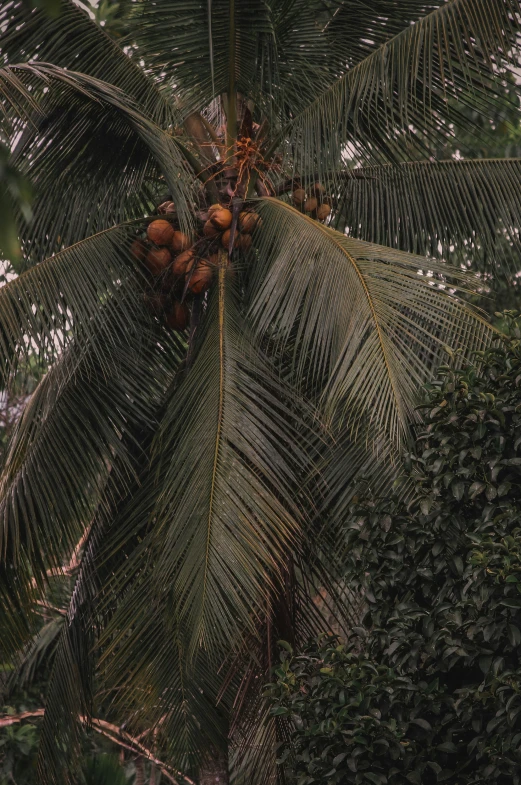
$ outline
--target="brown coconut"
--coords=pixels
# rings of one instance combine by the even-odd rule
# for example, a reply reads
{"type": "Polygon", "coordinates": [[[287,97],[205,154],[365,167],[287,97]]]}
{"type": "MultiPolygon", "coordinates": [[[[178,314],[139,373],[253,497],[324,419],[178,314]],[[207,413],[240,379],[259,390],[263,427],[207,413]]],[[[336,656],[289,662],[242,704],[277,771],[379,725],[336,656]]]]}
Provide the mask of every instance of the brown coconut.
{"type": "Polygon", "coordinates": [[[146,265],[151,273],[156,276],[162,273],[172,261],[172,257],[168,248],[162,247],[161,248],[153,249],[148,252],[146,259],[146,265]]]}
{"type": "Polygon", "coordinates": [[[328,204],[323,204],[318,207],[316,215],[317,215],[317,219],[322,220],[326,220],[330,214],[331,212],[331,208],[328,204]]]}
{"type": "Polygon", "coordinates": [[[242,231],[249,234],[253,232],[261,223],[260,217],[257,213],[253,212],[240,212],[238,222],[242,231]]]}
{"type": "Polygon", "coordinates": [[[175,231],[169,221],[162,219],[156,219],[150,223],[147,229],[147,236],[150,241],[159,246],[166,246],[170,245],[175,231]]]}
{"type": "Polygon", "coordinates": [[[324,186],[319,182],[314,183],[314,184],[312,189],[315,195],[315,196],[319,198],[323,196],[325,192],[324,186]]]}
{"type": "Polygon", "coordinates": [[[184,330],[188,326],[190,318],[190,312],[188,306],[183,302],[174,301],[171,309],[167,314],[165,320],[168,327],[178,330],[184,330]]]}
{"type": "Polygon", "coordinates": [[[301,188],[298,188],[293,191],[292,197],[293,195],[293,200],[296,205],[301,205],[305,202],[306,198],[306,194],[305,190],[301,188]]]}
{"type": "Polygon", "coordinates": [[[212,281],[214,269],[208,260],[200,260],[193,271],[188,271],[188,289],[194,294],[199,294],[208,289],[212,281]]]}
{"type": "Polygon", "coordinates": [[[175,259],[172,266],[172,271],[175,277],[184,275],[191,266],[193,262],[194,257],[194,253],[193,249],[189,249],[179,254],[175,259]]]}
{"type": "Polygon", "coordinates": [[[188,250],[192,244],[191,238],[187,235],[180,231],[174,231],[171,241],[171,247],[175,254],[180,252],[188,250]]]}
{"type": "Polygon", "coordinates": [[[305,203],[304,204],[304,211],[308,213],[312,213],[313,212],[317,209],[318,203],[317,199],[313,197],[306,199],[305,203]]]}
{"type": "Polygon", "coordinates": [[[211,220],[207,220],[204,225],[203,232],[204,236],[209,237],[213,237],[219,234],[219,230],[214,225],[211,220]]]}
{"type": "Polygon", "coordinates": [[[239,238],[238,246],[242,251],[247,251],[251,248],[252,244],[252,238],[250,234],[242,234],[239,238]]]}
{"type": "MultiPolygon", "coordinates": [[[[229,229],[222,234],[221,242],[224,248],[228,251],[230,242],[231,233],[229,229]]],[[[239,243],[239,235],[236,231],[234,239],[233,247],[238,247],[239,243]]]]}
{"type": "Polygon", "coordinates": [[[225,208],[222,208],[212,213],[210,219],[216,228],[220,230],[227,230],[230,226],[232,222],[232,215],[231,211],[225,208]]]}

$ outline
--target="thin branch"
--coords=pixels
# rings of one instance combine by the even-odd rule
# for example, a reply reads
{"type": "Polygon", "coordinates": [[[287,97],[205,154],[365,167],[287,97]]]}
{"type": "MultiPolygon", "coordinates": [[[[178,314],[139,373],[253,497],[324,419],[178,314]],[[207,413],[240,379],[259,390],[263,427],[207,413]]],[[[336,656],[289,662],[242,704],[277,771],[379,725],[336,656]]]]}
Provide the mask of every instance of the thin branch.
{"type": "Polygon", "coordinates": [[[42,708],[29,711],[25,712],[15,715],[0,715],[0,728],[5,727],[22,722],[23,720],[31,718],[43,717],[45,710],[42,708]]]}
{"type": "MultiPolygon", "coordinates": [[[[89,534],[92,524],[89,524],[84,531],[80,539],[74,549],[68,564],[55,568],[48,569],[45,574],[48,578],[64,576],[70,576],[79,567],[81,551],[89,534]]],[[[37,588],[37,583],[35,578],[31,578],[31,584],[32,588],[37,588]]]]}
{"type": "MultiPolygon", "coordinates": [[[[195,785],[194,781],[186,775],[174,769],[154,756],[148,747],[144,745],[128,733],[117,726],[104,720],[93,718],[89,720],[84,716],[80,717],[81,722],[112,741],[119,746],[136,754],[140,754],[152,763],[156,765],[170,782],[179,785],[177,778],[181,778],[189,785],[195,785]]],[[[45,708],[40,708],[13,715],[0,715],[0,728],[20,723],[27,719],[36,719],[44,716],[45,708]]]]}
{"type": "Polygon", "coordinates": [[[67,611],[52,605],[44,601],[36,600],[36,605],[40,607],[46,611],[52,611],[61,615],[65,617],[67,616],[67,611]]]}

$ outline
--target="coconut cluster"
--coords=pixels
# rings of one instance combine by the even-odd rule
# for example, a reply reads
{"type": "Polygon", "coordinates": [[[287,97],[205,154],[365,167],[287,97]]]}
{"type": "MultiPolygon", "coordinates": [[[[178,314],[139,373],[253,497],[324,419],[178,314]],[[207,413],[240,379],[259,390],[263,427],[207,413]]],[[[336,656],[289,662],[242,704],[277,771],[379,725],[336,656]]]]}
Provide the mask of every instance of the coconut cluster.
{"type": "MultiPolygon", "coordinates": [[[[230,251],[232,212],[220,203],[212,205],[206,212],[198,214],[203,227],[198,236],[190,236],[180,230],[174,202],[168,201],[159,206],[158,213],[164,217],[155,218],[147,227],[146,237],[138,237],[132,242],[131,251],[145,266],[149,275],[150,286],[145,295],[146,304],[153,313],[164,318],[167,325],[173,329],[185,330],[190,319],[190,303],[193,296],[200,295],[210,288],[219,262],[219,252],[221,248],[230,251]]],[[[248,251],[252,244],[252,234],[260,224],[260,217],[254,211],[244,210],[239,214],[232,248],[248,251]]]]}
{"type": "Polygon", "coordinates": [[[331,212],[331,201],[330,197],[326,195],[324,186],[320,182],[316,182],[311,186],[307,190],[299,185],[293,190],[292,197],[295,207],[301,211],[309,215],[310,217],[320,221],[326,221],[331,212]]]}

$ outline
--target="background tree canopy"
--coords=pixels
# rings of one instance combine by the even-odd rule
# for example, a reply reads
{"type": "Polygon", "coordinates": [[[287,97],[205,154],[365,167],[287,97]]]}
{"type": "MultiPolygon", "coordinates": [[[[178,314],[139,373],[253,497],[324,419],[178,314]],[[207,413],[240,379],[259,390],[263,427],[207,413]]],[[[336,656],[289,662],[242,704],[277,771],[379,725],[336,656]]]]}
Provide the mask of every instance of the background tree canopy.
{"type": "MultiPolygon", "coordinates": [[[[6,392],[29,370],[40,381],[9,436],[0,477],[0,658],[22,672],[35,655],[50,672],[41,731],[39,774],[42,783],[73,782],[83,776],[84,731],[90,728],[158,758],[164,777],[204,783],[209,771],[239,783],[264,783],[276,777],[277,729],[261,691],[281,637],[297,645],[324,629],[332,615],[341,629],[353,625],[352,595],[345,590],[336,548],[358,472],[365,472],[377,492],[390,487],[399,453],[412,438],[418,392],[450,348],[465,357],[488,346],[496,333],[469,302],[491,274],[516,269],[521,221],[518,158],[499,158],[498,123],[516,116],[515,83],[521,15],[519,0],[379,0],[369,5],[356,0],[229,0],[220,3],[168,0],[123,3],[113,15],[61,0],[54,16],[16,0],[0,3],[0,93],[8,171],[34,188],[31,221],[15,199],[20,241],[19,276],[0,289],[0,365],[6,392]],[[54,631],[44,652],[40,632],[42,603],[54,631]],[[476,158],[468,157],[474,130],[481,141],[476,158]],[[468,273],[473,260],[482,277],[468,273]]],[[[506,156],[516,152],[516,121],[504,130],[506,156]]]]}
{"type": "Polygon", "coordinates": [[[462,371],[446,366],[428,391],[424,419],[413,451],[405,459],[402,472],[415,485],[411,497],[355,503],[347,528],[341,562],[347,564],[345,579],[365,597],[365,612],[344,646],[326,638],[296,654],[286,650],[269,691],[274,716],[288,718],[293,729],[292,742],[284,744],[282,756],[300,785],[315,783],[456,783],[519,783],[521,766],[521,530],[519,525],[521,454],[521,321],[506,313],[509,334],[462,371]]]}

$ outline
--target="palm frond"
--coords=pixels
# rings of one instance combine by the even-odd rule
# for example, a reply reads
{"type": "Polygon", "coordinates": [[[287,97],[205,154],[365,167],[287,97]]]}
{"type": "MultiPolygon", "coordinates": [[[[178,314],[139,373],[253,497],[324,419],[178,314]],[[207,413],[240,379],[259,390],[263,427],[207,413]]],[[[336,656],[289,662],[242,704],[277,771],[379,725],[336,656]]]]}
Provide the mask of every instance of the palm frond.
{"type": "MultiPolygon", "coordinates": [[[[219,284],[212,294],[194,363],[172,388],[154,444],[153,461],[136,494],[130,497],[112,520],[98,563],[121,557],[121,566],[111,568],[97,602],[99,611],[108,616],[100,642],[102,656],[98,679],[108,695],[115,695],[109,710],[126,717],[137,727],[156,727],[176,765],[195,766],[209,743],[220,744],[226,731],[227,702],[217,711],[214,707],[224,679],[219,667],[235,645],[239,647],[245,636],[260,635],[259,622],[270,611],[265,599],[281,584],[289,551],[294,545],[299,526],[294,499],[297,477],[309,473],[311,456],[304,451],[308,430],[296,402],[289,402],[287,392],[254,346],[237,309],[233,287],[224,268],[219,269],[219,284]]],[[[52,701],[55,708],[64,705],[65,695],[52,701]]],[[[65,655],[60,670],[69,659],[65,655]]]]}
{"type": "MultiPolygon", "coordinates": [[[[189,635],[179,624],[168,593],[154,601],[154,612],[137,616],[136,609],[131,606],[136,594],[132,591],[125,598],[117,614],[119,619],[133,617],[132,634],[122,634],[113,653],[111,644],[102,657],[98,680],[99,690],[111,699],[106,701],[110,716],[126,718],[128,728],[139,734],[145,729],[155,730],[155,738],[169,764],[189,775],[194,776],[208,748],[225,746],[228,729],[227,709],[223,704],[217,705],[217,698],[222,677],[219,673],[219,661],[201,649],[195,661],[190,658],[189,635]]],[[[142,580],[150,580],[151,574],[147,571],[142,580]]]]}
{"type": "MultiPolygon", "coordinates": [[[[288,154],[299,172],[340,166],[343,156],[357,154],[373,162],[402,160],[406,156],[422,154],[442,139],[451,136],[451,124],[466,105],[486,112],[487,102],[493,98],[501,69],[515,64],[518,45],[520,8],[518,0],[450,0],[439,3],[413,24],[409,24],[390,38],[385,40],[363,59],[335,76],[330,85],[288,124],[282,136],[288,140],[288,154]]],[[[349,62],[347,49],[345,63],[349,62]]]]}
{"type": "MultiPolygon", "coordinates": [[[[160,0],[153,4],[142,2],[136,3],[128,23],[130,38],[135,41],[147,64],[158,74],[174,82],[179,93],[179,106],[185,114],[208,105],[213,98],[228,90],[229,59],[228,55],[230,2],[213,3],[209,16],[207,5],[196,0],[189,0],[181,5],[173,0],[160,0]],[[171,47],[163,47],[165,37],[174,43],[171,47]]],[[[254,93],[252,85],[263,66],[269,67],[266,58],[266,49],[272,52],[273,26],[269,4],[256,0],[237,0],[235,7],[235,38],[237,42],[234,67],[237,89],[247,95],[254,93]]]]}
{"type": "MultiPolygon", "coordinates": [[[[180,610],[180,621],[188,630],[189,650],[225,646],[241,635],[242,627],[255,630],[255,615],[267,584],[278,580],[281,559],[298,532],[299,523],[293,499],[297,473],[310,463],[298,431],[298,412],[293,411],[281,385],[274,378],[266,361],[252,349],[224,269],[220,269],[218,286],[211,299],[204,336],[190,372],[173,394],[156,440],[158,466],[152,518],[154,524],[147,543],[156,587],[171,586],[172,601],[180,610]]],[[[141,515],[136,507],[131,516],[141,515]]]]}
{"type": "Polygon", "coordinates": [[[401,3],[394,0],[375,0],[371,3],[359,2],[345,2],[340,1],[335,3],[328,3],[329,17],[324,25],[323,34],[327,40],[328,52],[328,62],[340,72],[345,70],[346,66],[350,68],[362,61],[376,50],[430,13],[437,10],[441,5],[440,0],[405,0],[401,3]]]}
{"type": "Polygon", "coordinates": [[[134,498],[144,477],[148,475],[150,442],[157,428],[166,393],[177,371],[185,350],[183,342],[173,334],[157,329],[150,329],[150,320],[146,319],[141,325],[141,337],[132,342],[124,331],[120,336],[121,346],[105,350],[114,358],[108,375],[95,376],[91,369],[82,386],[83,397],[96,403],[93,393],[97,391],[104,404],[98,416],[107,424],[84,437],[91,442],[99,441],[113,419],[113,408],[125,420],[118,432],[119,445],[111,451],[108,466],[103,467],[106,482],[98,495],[97,504],[90,490],[89,499],[97,506],[91,518],[78,572],[67,613],[67,623],[62,630],[55,657],[47,697],[40,752],[41,782],[46,783],[61,783],[64,769],[70,774],[78,768],[81,750],[82,720],[91,716],[96,683],[94,650],[100,629],[113,611],[114,596],[110,600],[110,612],[104,611],[99,602],[116,569],[120,569],[137,543],[129,540],[115,552],[109,553],[105,545],[109,531],[129,498],[134,498]]]}
{"type": "Polygon", "coordinates": [[[293,378],[319,399],[331,417],[343,415],[355,433],[359,423],[370,424],[374,435],[385,433],[398,445],[415,415],[415,403],[418,387],[429,379],[446,345],[469,352],[482,346],[492,332],[484,320],[457,297],[457,291],[476,284],[472,278],[440,263],[350,238],[305,216],[286,203],[269,198],[258,202],[258,210],[263,218],[263,226],[255,240],[259,254],[258,268],[252,286],[251,314],[258,332],[271,340],[282,351],[290,345],[293,358],[293,378]]]}
{"type": "Polygon", "coordinates": [[[103,304],[107,298],[116,299],[124,305],[121,311],[121,327],[133,331],[136,310],[140,308],[139,292],[141,272],[135,259],[129,252],[135,229],[127,224],[114,227],[68,248],[42,262],[0,288],[0,357],[5,381],[16,367],[18,358],[27,355],[29,348],[37,350],[44,361],[51,362],[74,338],[80,345],[97,335],[96,348],[101,338],[110,345],[112,341],[112,329],[107,322],[103,328],[104,315],[103,304]]]}
{"type": "Polygon", "coordinates": [[[32,8],[23,0],[16,0],[12,3],[4,3],[0,9],[1,53],[3,65],[26,61],[37,56],[37,62],[51,62],[60,67],[79,72],[104,80],[119,88],[138,102],[148,116],[159,124],[170,124],[175,116],[174,107],[163,97],[154,82],[134,59],[127,54],[72,0],[60,0],[58,14],[51,16],[41,9],[32,8]]]}
{"type": "Polygon", "coordinates": [[[519,233],[521,225],[521,201],[519,190],[521,159],[477,159],[419,162],[361,168],[344,173],[338,201],[339,222],[346,225],[349,235],[371,242],[416,253],[448,258],[455,250],[461,262],[469,264],[480,259],[490,268],[504,271],[515,270],[521,248],[519,233]]]}
{"type": "MultiPolygon", "coordinates": [[[[319,0],[293,0],[287,3],[265,2],[261,0],[234,0],[234,44],[233,73],[238,93],[256,104],[256,111],[264,113],[272,127],[280,128],[292,114],[303,108],[311,95],[316,96],[332,79],[327,65],[328,43],[323,35],[324,28],[334,15],[337,3],[331,3],[329,8],[319,0]]],[[[175,84],[180,94],[180,107],[184,114],[207,107],[213,98],[227,92],[230,72],[229,45],[230,2],[212,3],[210,15],[207,4],[192,0],[181,5],[172,0],[160,0],[155,3],[137,2],[127,23],[128,35],[159,79],[166,79],[175,84]],[[163,47],[164,36],[176,43],[168,48],[163,47]]]]}
{"type": "MultiPolygon", "coordinates": [[[[20,608],[32,608],[36,586],[40,597],[44,594],[49,570],[59,569],[88,526],[101,499],[109,474],[115,474],[114,462],[118,461],[121,482],[128,482],[132,474],[132,464],[122,435],[137,422],[142,427],[153,420],[166,384],[163,351],[149,316],[145,311],[134,311],[132,327],[124,320],[125,302],[118,307],[111,303],[104,308],[110,312],[92,328],[89,343],[83,346],[71,345],[43,379],[30,399],[11,437],[0,480],[0,545],[3,570],[0,590],[11,598],[4,610],[4,627],[12,630],[11,638],[19,642],[17,618],[20,608]]],[[[8,636],[4,631],[4,644],[8,636]]]]}
{"type": "MultiPolygon", "coordinates": [[[[14,76],[31,90],[31,99],[38,107],[27,117],[29,106],[16,123],[17,112],[12,100],[6,111],[12,122],[11,139],[16,142],[13,159],[32,182],[36,192],[32,221],[23,230],[25,256],[36,262],[67,245],[129,218],[136,218],[153,211],[153,196],[162,177],[178,206],[179,217],[186,230],[191,229],[193,207],[199,188],[174,137],[144,115],[135,102],[116,87],[88,76],[43,63],[36,65],[14,65],[3,68],[3,74],[14,76]]],[[[8,83],[10,98],[14,88],[8,83]]]]}

